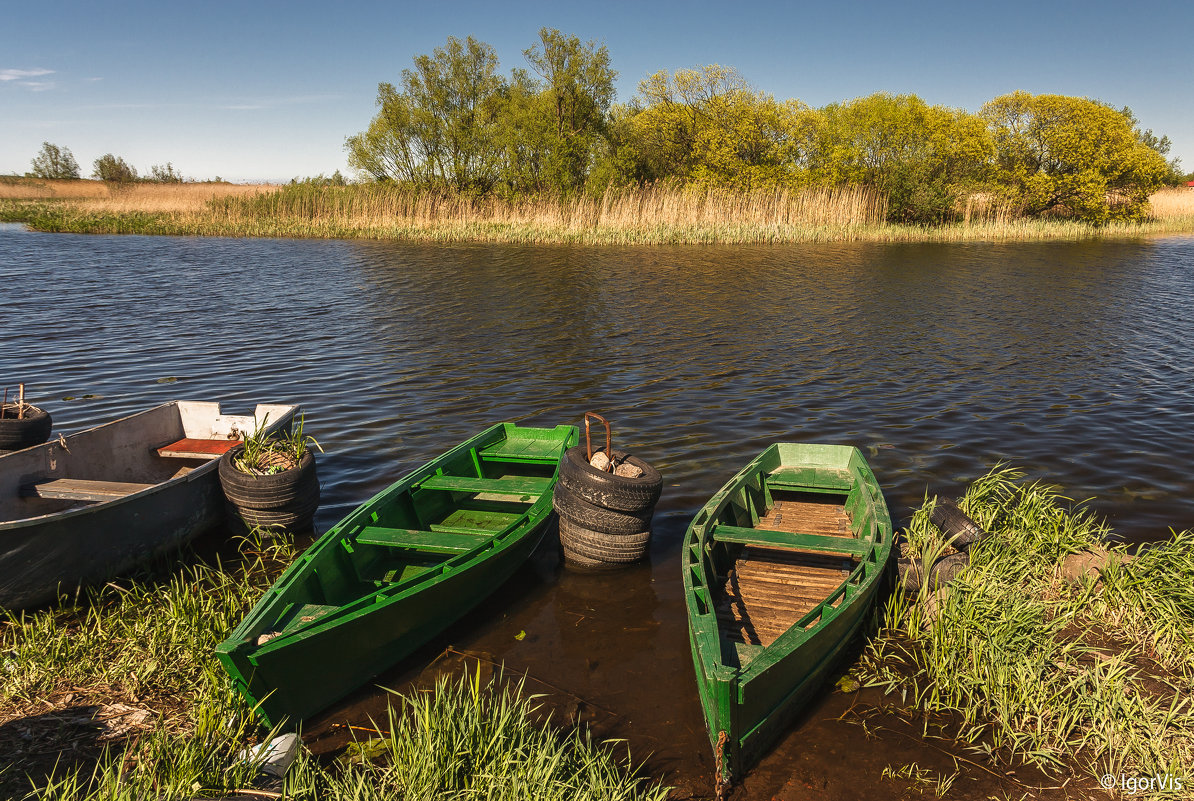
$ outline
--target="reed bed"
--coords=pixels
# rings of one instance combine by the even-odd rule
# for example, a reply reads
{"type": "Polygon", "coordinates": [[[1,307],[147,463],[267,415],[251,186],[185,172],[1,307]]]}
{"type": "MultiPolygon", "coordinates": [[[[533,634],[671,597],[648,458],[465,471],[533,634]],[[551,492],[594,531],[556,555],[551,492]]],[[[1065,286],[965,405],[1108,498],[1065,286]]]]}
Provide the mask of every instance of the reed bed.
{"type": "MultiPolygon", "coordinates": [[[[296,553],[291,543],[253,535],[245,540],[235,565],[203,560],[88,590],[41,611],[5,614],[0,626],[0,796],[48,801],[114,801],[121,799],[224,797],[258,785],[259,764],[242,756],[246,748],[277,733],[263,731],[214,658],[213,650],[296,553]]],[[[282,786],[257,795],[326,801],[393,798],[473,799],[585,798],[663,801],[668,790],[632,777],[628,758],[612,744],[594,744],[583,729],[561,731],[545,725],[521,686],[492,680],[483,686],[478,675],[395,698],[384,740],[370,744],[374,760],[358,758],[328,767],[302,751],[282,786]]]]}
{"type": "Polygon", "coordinates": [[[22,221],[39,230],[68,232],[368,239],[434,242],[574,243],[599,245],[828,242],[832,241],[927,242],[1073,240],[1194,232],[1194,216],[1186,213],[1180,191],[1159,194],[1153,219],[1143,223],[1115,223],[1100,227],[1072,221],[1022,218],[1011,205],[980,193],[958,202],[959,222],[936,226],[886,224],[886,202],[880,194],[864,187],[851,187],[741,191],[661,185],[627,189],[609,188],[598,197],[545,195],[510,199],[413,189],[399,184],[252,186],[219,184],[150,186],[138,184],[97,197],[0,197],[0,220],[22,221]]]}
{"type": "MultiPolygon", "coordinates": [[[[1187,531],[1131,560],[1122,560],[1123,546],[1113,547],[1105,568],[1073,581],[1064,578],[1060,566],[1064,556],[1107,547],[1108,527],[1046,485],[1024,482],[1021,472],[1001,467],[972,484],[959,505],[993,535],[971,549],[970,566],[946,589],[923,588],[918,595],[893,594],[883,611],[880,636],[872,641],[860,665],[866,681],[898,695],[924,715],[926,734],[930,718],[943,712],[956,721],[957,736],[987,763],[1029,762],[1047,771],[1088,782],[1107,776],[1175,778],[1149,797],[1187,797],[1194,774],[1194,699],[1188,694],[1194,677],[1194,534],[1187,531]]],[[[928,517],[933,504],[929,500],[911,519],[907,548],[913,559],[940,553],[945,544],[928,517]]]]}
{"type": "Polygon", "coordinates": [[[85,214],[127,214],[202,213],[213,200],[274,192],[278,187],[270,185],[240,185],[228,183],[161,183],[143,182],[119,184],[93,180],[60,180],[8,179],[0,181],[0,201],[60,202],[85,214]]]}

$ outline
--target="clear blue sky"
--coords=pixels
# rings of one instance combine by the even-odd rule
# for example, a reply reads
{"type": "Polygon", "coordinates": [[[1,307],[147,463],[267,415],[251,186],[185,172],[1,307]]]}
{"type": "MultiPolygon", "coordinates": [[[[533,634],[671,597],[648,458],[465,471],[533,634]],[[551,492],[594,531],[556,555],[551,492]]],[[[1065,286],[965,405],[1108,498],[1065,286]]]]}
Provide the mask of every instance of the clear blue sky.
{"type": "Polygon", "coordinates": [[[448,36],[474,36],[496,47],[503,72],[524,64],[522,55],[543,25],[606,44],[618,73],[618,100],[628,101],[642,78],[655,71],[716,63],[735,66],[757,89],[817,106],[878,92],[914,93],[933,103],[978,110],[986,100],[1014,90],[1087,96],[1133,109],[1144,126],[1170,137],[1186,171],[1194,168],[1194,0],[1107,2],[1101,0],[982,3],[936,2],[634,2],[383,2],[108,2],[66,0],[50,4],[6,2],[0,9],[0,173],[25,173],[44,140],[70,148],[86,174],[97,156],[112,152],[146,173],[151,165],[170,161],[188,177],[280,180],[346,169],[343,138],[365,128],[373,114],[377,82],[398,80],[413,58],[443,44],[448,36]]]}

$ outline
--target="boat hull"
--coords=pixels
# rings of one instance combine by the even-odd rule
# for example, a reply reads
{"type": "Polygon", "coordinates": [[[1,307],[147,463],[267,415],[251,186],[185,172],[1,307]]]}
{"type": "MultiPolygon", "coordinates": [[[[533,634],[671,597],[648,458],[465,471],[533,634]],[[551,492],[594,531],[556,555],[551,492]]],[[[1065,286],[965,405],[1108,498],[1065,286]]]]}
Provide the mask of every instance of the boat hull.
{"type": "Polygon", "coordinates": [[[268,725],[292,726],[336,702],[416,650],[475,607],[514,574],[537,547],[551,514],[551,490],[558,475],[559,458],[578,440],[577,428],[534,429],[499,423],[403,477],[338,522],[290,566],[216,651],[238,690],[268,725]]]}
{"type": "MultiPolygon", "coordinates": [[[[21,502],[46,513],[0,521],[0,608],[20,609],[43,604],[82,585],[100,583],[178,548],[200,533],[218,526],[224,520],[224,498],[218,482],[216,459],[165,462],[149,454],[152,448],[180,439],[194,421],[184,418],[198,407],[222,423],[239,420],[250,432],[255,418],[219,415],[219,404],[190,403],[182,413],[174,402],[56,441],[0,456],[0,491],[10,500],[5,512],[19,514],[21,502]],[[17,500],[23,489],[39,482],[82,477],[91,479],[102,477],[122,482],[136,482],[146,488],[111,500],[81,505],[63,501],[17,500]],[[68,507],[53,511],[54,505],[68,507]]],[[[296,407],[265,407],[273,414],[268,425],[275,429],[289,423],[296,407]]]]}
{"type": "Polygon", "coordinates": [[[712,747],[726,780],[737,780],[766,753],[817,696],[875,607],[893,541],[890,519],[878,485],[858,450],[841,446],[773,445],[730,480],[696,516],[685,537],[683,560],[689,638],[699,695],[712,747]],[[840,514],[840,528],[833,535],[798,533],[813,523],[800,520],[800,508],[818,509],[810,520],[824,526],[824,508],[840,514]],[[784,531],[766,530],[782,517],[775,513],[782,493],[816,498],[818,503],[792,502],[784,531]],[[814,586],[814,566],[835,561],[841,569],[816,568],[834,577],[814,586]],[[752,596],[744,589],[752,568],[766,574],[752,596]],[[745,609],[747,602],[758,603],[758,633],[745,609]],[[766,618],[787,612],[779,626],[766,618]],[[840,513],[832,502],[820,502],[830,497],[842,500],[840,513]],[[785,567],[804,579],[779,575],[785,567]]]}

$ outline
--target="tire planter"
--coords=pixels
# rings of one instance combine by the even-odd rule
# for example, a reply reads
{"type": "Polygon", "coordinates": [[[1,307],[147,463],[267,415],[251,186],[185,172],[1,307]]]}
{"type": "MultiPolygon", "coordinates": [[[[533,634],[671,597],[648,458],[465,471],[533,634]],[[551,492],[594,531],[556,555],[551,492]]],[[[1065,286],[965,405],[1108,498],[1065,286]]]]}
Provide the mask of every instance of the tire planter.
{"type": "Polygon", "coordinates": [[[221,485],[229,504],[230,515],[243,521],[246,526],[268,528],[290,532],[310,530],[319,503],[320,491],[314,457],[310,451],[305,452],[297,467],[268,475],[247,474],[233,466],[233,461],[243,450],[243,445],[238,445],[225,453],[220,459],[219,474],[221,485]]]}
{"type": "Polygon", "coordinates": [[[52,418],[49,413],[39,408],[26,405],[24,417],[20,419],[8,415],[16,413],[16,404],[9,404],[4,407],[6,416],[0,418],[0,452],[18,450],[41,444],[47,441],[52,430],[52,418]]]}
{"type": "MultiPolygon", "coordinates": [[[[600,508],[631,513],[639,513],[653,507],[660,496],[662,485],[662,477],[659,471],[635,456],[625,457],[625,461],[643,470],[643,475],[637,478],[619,476],[596,469],[588,463],[585,447],[577,446],[567,450],[560,466],[559,483],[572,495],[600,508]]],[[[613,450],[614,461],[621,461],[625,454],[613,450]]]]}

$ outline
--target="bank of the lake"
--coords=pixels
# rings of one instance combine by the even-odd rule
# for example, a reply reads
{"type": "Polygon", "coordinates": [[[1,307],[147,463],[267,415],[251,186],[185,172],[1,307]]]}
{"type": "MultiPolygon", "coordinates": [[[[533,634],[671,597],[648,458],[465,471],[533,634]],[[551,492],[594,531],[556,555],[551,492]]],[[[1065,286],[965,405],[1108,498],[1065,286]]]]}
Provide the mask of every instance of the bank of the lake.
{"type": "Polygon", "coordinates": [[[0,188],[0,221],[21,222],[38,231],[64,233],[385,240],[395,242],[614,245],[777,244],[844,242],[904,243],[941,242],[1083,241],[1194,233],[1194,190],[1164,190],[1152,196],[1150,217],[1142,221],[1114,221],[1099,225],[1058,218],[1025,217],[982,196],[959,201],[958,221],[929,226],[886,223],[884,200],[865,187],[747,192],[670,188],[610,189],[602,197],[544,197],[510,200],[407,191],[382,185],[328,186],[137,185],[113,188],[98,182],[75,182],[92,186],[12,184],[0,188]]]}
{"type": "MultiPolygon", "coordinates": [[[[661,801],[669,794],[656,777],[636,776],[634,758],[622,745],[599,743],[579,716],[545,714],[533,697],[535,679],[503,673],[498,664],[448,648],[443,671],[401,687],[383,716],[350,722],[337,750],[319,759],[303,748],[283,784],[265,785],[238,753],[274,735],[259,726],[212,656],[212,649],[298,551],[289,540],[250,537],[222,554],[186,552],[151,572],[96,588],[40,611],[6,616],[0,625],[5,668],[0,675],[0,748],[8,755],[0,786],[10,797],[57,801],[110,798],[117,794],[221,797],[250,786],[291,798],[348,801],[396,797],[589,798],[661,801]]],[[[839,719],[866,734],[868,756],[823,777],[826,786],[887,787],[894,799],[909,791],[950,797],[1082,798],[1106,775],[1170,777],[1151,797],[1176,798],[1194,769],[1194,711],[1185,692],[1194,674],[1194,536],[1187,532],[1137,555],[1067,579],[1060,567],[1066,556],[1104,547],[1111,530],[1050,488],[1000,468],[970,484],[961,504],[992,536],[972,549],[971,564],[946,591],[888,595],[858,661],[830,692],[853,699],[855,676],[884,694],[859,693],[839,719]]],[[[933,501],[927,499],[904,534],[913,557],[939,552],[944,541],[928,520],[933,501]]],[[[802,797],[795,769],[779,797],[802,797]]],[[[750,775],[740,793],[757,797],[750,775]]]]}

